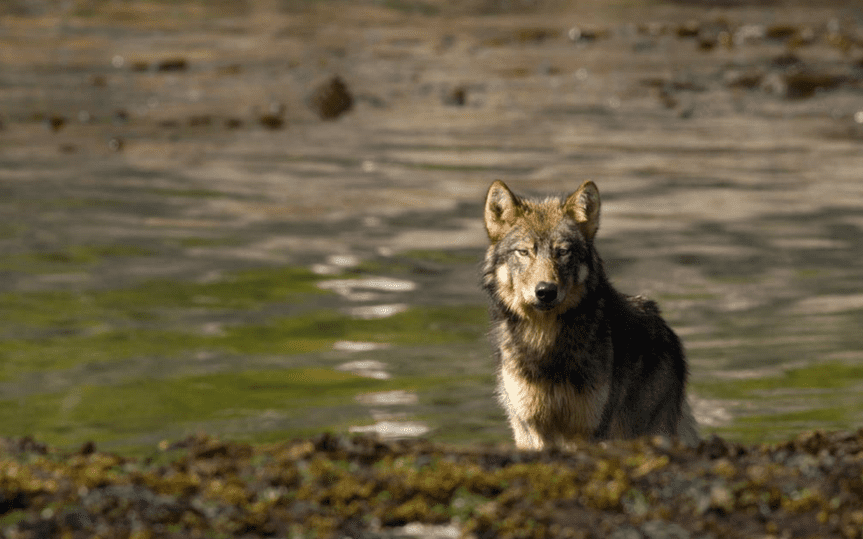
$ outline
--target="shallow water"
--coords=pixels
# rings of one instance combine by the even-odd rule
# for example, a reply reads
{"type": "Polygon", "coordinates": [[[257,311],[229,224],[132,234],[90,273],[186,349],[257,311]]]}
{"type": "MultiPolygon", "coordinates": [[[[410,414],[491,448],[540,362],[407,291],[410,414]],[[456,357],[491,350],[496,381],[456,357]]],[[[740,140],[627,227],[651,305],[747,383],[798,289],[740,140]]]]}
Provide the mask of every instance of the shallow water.
{"type": "Polygon", "coordinates": [[[856,428],[863,418],[863,337],[863,263],[861,81],[852,53],[839,52],[825,39],[795,51],[805,63],[847,73],[847,83],[804,99],[788,99],[757,87],[743,90],[726,82],[739,71],[774,72],[773,61],[788,45],[767,39],[705,52],[673,31],[680,20],[725,18],[733,24],[811,20],[820,33],[834,13],[744,9],[705,12],[695,8],[610,9],[552,15],[463,17],[448,25],[427,24],[437,19],[343,3],[338,15],[311,6],[309,12],[194,13],[185,18],[157,2],[146,19],[87,12],[12,14],[2,24],[6,82],[0,165],[0,435],[34,435],[51,443],[73,446],[91,439],[110,447],[137,450],[199,430],[230,437],[269,441],[327,429],[427,436],[461,443],[510,440],[504,419],[493,400],[493,366],[485,339],[486,315],[477,272],[486,241],[480,218],[482,197],[493,179],[503,179],[517,191],[568,192],[590,177],[599,185],[604,206],[597,244],[617,288],[654,297],[686,345],[691,367],[691,397],[703,431],[745,441],[774,440],[805,428],[856,428]],[[357,97],[354,109],[333,122],[320,121],[304,99],[319,77],[339,72],[357,97]],[[553,27],[586,18],[606,32],[597,41],[572,43],[564,33],[536,41],[520,29],[553,27]],[[262,112],[284,108],[285,127],[273,130],[257,122],[262,112]],[[180,55],[189,61],[185,72],[159,72],[157,62],[180,55]],[[465,105],[456,107],[447,96],[456,87],[466,88],[465,105]],[[631,23],[644,20],[665,24],[643,32],[631,23]],[[153,16],[172,23],[154,31],[153,16]]]}

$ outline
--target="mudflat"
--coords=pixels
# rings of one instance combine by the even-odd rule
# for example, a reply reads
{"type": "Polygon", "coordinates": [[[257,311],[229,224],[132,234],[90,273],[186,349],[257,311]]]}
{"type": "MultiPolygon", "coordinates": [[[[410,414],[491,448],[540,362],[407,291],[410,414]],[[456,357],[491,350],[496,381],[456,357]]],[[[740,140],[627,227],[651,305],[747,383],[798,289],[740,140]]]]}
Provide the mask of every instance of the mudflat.
{"type": "Polygon", "coordinates": [[[481,200],[490,182],[501,178],[518,191],[570,192],[587,178],[598,183],[604,202],[597,242],[617,288],[654,297],[689,351],[693,404],[704,431],[744,441],[781,439],[806,428],[853,428],[863,416],[861,347],[863,187],[863,34],[858,3],[658,3],[556,2],[374,2],[370,1],[94,2],[6,2],[0,9],[0,318],[0,435],[35,435],[61,447],[92,441],[139,449],[200,430],[259,441],[331,429],[400,437],[420,434],[448,441],[509,440],[503,418],[492,401],[493,367],[484,341],[485,311],[476,268],[486,241],[481,222],[481,200]]]}

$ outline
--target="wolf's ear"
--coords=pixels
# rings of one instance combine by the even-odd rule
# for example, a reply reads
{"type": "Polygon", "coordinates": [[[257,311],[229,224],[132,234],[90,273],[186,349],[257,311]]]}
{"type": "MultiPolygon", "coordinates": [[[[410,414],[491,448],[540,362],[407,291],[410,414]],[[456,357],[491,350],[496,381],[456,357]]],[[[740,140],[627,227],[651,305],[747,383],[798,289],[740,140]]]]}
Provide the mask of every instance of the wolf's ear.
{"type": "Polygon", "coordinates": [[[484,214],[486,230],[491,241],[495,243],[504,237],[514,224],[519,214],[520,201],[501,180],[496,180],[490,187],[487,194],[484,214]]]}
{"type": "Polygon", "coordinates": [[[577,222],[585,238],[590,242],[595,235],[599,225],[600,199],[598,188],[593,182],[588,180],[583,183],[580,188],[568,197],[564,204],[564,212],[571,218],[577,222]]]}

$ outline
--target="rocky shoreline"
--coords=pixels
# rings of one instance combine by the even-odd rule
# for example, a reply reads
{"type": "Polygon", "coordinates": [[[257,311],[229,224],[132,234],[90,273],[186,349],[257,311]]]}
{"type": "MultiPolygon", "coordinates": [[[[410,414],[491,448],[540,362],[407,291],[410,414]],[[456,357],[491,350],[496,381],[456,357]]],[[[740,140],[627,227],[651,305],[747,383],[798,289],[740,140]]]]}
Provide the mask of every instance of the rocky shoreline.
{"type": "Polygon", "coordinates": [[[446,446],[424,440],[383,442],[375,437],[322,434],[313,438],[268,445],[250,445],[198,435],[175,443],[163,442],[152,455],[138,459],[100,451],[89,443],[70,455],[29,438],[0,440],[0,535],[11,538],[74,537],[445,537],[578,537],[646,538],[861,537],[863,522],[863,430],[855,432],[807,432],[780,444],[746,446],[711,437],[692,450],[660,438],[586,445],[575,451],[528,453],[495,446],[446,446]]]}

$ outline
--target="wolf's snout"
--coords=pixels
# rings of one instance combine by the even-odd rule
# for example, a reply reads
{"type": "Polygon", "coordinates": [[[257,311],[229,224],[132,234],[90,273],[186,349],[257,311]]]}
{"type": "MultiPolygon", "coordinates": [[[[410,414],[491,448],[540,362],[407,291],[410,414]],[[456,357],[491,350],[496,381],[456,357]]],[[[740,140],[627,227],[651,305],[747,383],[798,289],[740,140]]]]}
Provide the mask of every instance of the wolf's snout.
{"type": "Polygon", "coordinates": [[[535,295],[539,301],[546,304],[552,303],[557,300],[558,292],[558,284],[551,282],[540,282],[535,289],[535,295]]]}

